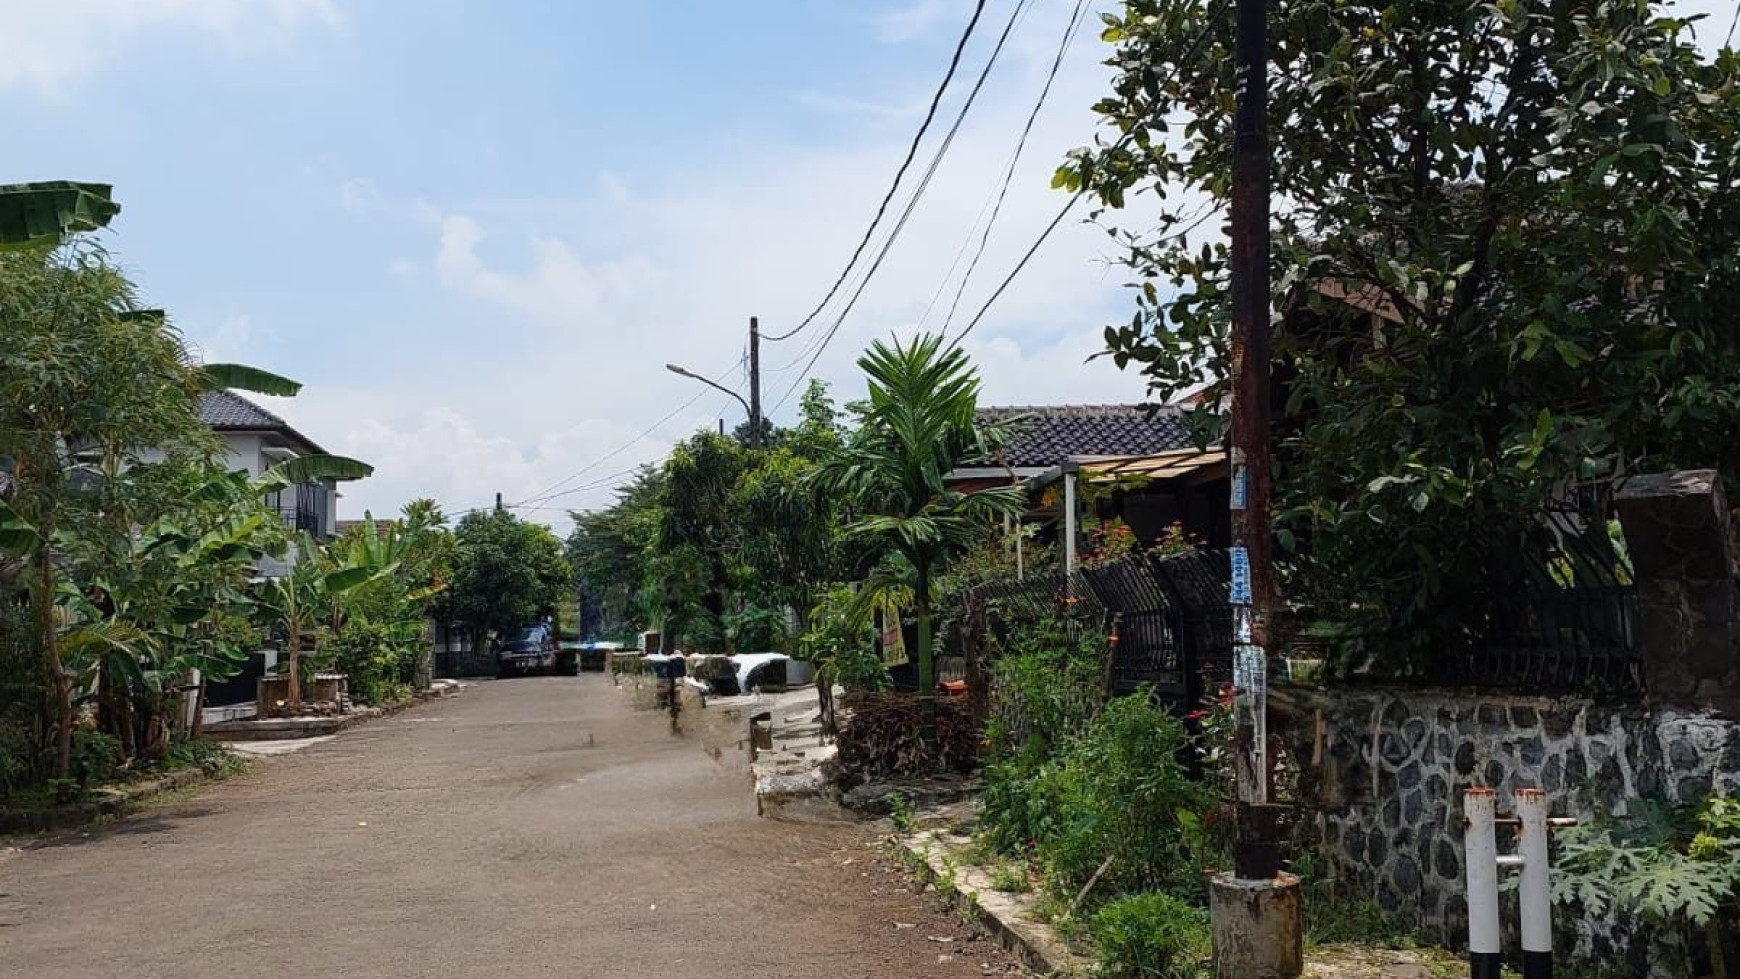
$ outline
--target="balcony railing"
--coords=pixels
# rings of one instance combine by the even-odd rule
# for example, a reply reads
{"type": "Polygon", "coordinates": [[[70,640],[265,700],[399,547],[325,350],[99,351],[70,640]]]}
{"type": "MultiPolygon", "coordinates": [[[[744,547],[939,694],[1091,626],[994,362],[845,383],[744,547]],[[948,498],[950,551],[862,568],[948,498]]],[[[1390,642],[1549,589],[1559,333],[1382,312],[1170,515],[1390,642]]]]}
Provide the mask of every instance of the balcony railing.
{"type": "Polygon", "coordinates": [[[267,502],[277,510],[287,529],[297,533],[306,532],[318,538],[325,538],[327,530],[326,519],[331,488],[321,484],[299,484],[273,494],[267,502]]]}

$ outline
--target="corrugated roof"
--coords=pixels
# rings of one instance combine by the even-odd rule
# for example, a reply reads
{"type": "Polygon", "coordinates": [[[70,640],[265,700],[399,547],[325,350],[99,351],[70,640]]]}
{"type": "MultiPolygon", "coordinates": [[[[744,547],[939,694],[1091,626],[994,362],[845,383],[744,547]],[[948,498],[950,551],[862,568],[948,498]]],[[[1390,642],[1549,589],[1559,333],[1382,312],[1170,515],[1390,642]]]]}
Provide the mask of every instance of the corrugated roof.
{"type": "Polygon", "coordinates": [[[319,445],[301,434],[279,416],[247,399],[228,390],[207,392],[202,397],[199,408],[200,421],[215,431],[254,431],[279,433],[296,442],[309,454],[325,454],[319,445]]]}
{"type": "Polygon", "coordinates": [[[979,413],[982,419],[1003,421],[1018,419],[1007,453],[1007,465],[1018,467],[1055,466],[1074,456],[1139,456],[1195,448],[1178,408],[1170,406],[1151,407],[1140,405],[1058,405],[1050,406],[1006,406],[982,408],[979,413]]]}

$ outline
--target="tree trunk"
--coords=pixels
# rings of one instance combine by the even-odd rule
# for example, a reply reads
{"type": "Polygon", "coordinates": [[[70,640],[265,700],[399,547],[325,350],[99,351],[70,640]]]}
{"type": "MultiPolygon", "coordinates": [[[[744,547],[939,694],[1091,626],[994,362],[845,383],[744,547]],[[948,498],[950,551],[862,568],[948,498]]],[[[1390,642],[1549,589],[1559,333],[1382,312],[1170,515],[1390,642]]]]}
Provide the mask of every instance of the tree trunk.
{"type": "Polygon", "coordinates": [[[287,712],[293,716],[300,713],[301,700],[300,679],[300,630],[293,621],[289,624],[287,642],[288,668],[286,704],[287,712]]]}
{"type": "Polygon", "coordinates": [[[72,734],[74,728],[73,691],[71,681],[59,659],[57,628],[54,619],[54,575],[52,557],[48,544],[49,534],[45,527],[41,532],[38,559],[38,623],[42,651],[53,691],[57,713],[55,778],[64,780],[69,777],[72,734]]]}
{"type": "Polygon", "coordinates": [[[915,606],[917,622],[917,669],[924,742],[929,748],[934,760],[940,760],[939,735],[937,716],[935,663],[931,640],[932,616],[930,597],[930,576],[928,562],[915,562],[915,606]]]}

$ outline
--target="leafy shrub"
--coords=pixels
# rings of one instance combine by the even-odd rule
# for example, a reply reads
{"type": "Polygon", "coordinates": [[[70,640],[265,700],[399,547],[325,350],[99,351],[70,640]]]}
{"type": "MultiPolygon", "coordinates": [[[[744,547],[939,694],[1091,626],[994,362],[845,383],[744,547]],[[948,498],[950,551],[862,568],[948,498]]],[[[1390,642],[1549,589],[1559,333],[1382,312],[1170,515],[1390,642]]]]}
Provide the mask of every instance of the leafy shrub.
{"type": "Polygon", "coordinates": [[[993,867],[990,876],[993,889],[1005,893],[1025,893],[1031,890],[1031,882],[1027,869],[1021,864],[1008,861],[1002,861],[993,867]]]}
{"type": "Polygon", "coordinates": [[[1711,796],[1700,806],[1674,808],[1653,799],[1634,803],[1627,818],[1601,817],[1561,832],[1553,879],[1553,896],[1557,901],[1578,903],[1597,916],[1613,908],[1634,911],[1659,923],[1685,922],[1702,927],[1711,924],[1722,907],[1740,896],[1740,801],[1711,796]]]}
{"type": "Polygon", "coordinates": [[[872,634],[867,618],[855,605],[855,596],[849,588],[837,587],[824,594],[811,610],[809,628],[800,642],[800,657],[820,664],[822,678],[843,687],[847,693],[887,690],[892,684],[885,663],[874,647],[872,634]]]}
{"type": "Polygon", "coordinates": [[[42,718],[49,716],[49,686],[33,640],[26,609],[0,602],[0,802],[4,802],[14,794],[41,781],[49,774],[42,718]]]}
{"type": "Polygon", "coordinates": [[[1204,867],[1213,860],[1203,820],[1213,801],[1202,785],[1191,778],[1181,760],[1188,742],[1181,721],[1140,695],[1114,700],[1033,783],[1030,806],[1046,873],[1054,889],[1078,890],[1105,865],[1101,887],[1112,892],[1164,891],[1201,900],[1204,895],[1204,867]]]}
{"type": "Polygon", "coordinates": [[[338,633],[327,638],[321,645],[320,659],[348,676],[348,688],[353,699],[363,704],[382,705],[405,699],[411,694],[411,674],[415,665],[417,636],[411,635],[410,628],[415,625],[420,635],[420,623],[377,623],[353,617],[338,633]]]}
{"type": "Polygon", "coordinates": [[[786,651],[790,639],[785,608],[755,605],[726,615],[724,619],[725,634],[728,645],[736,652],[786,651]]]}
{"type": "Polygon", "coordinates": [[[1113,979],[1197,979],[1208,974],[1207,962],[1211,952],[1211,937],[1206,912],[1168,893],[1145,893],[1119,898],[1100,908],[1092,917],[1088,929],[1101,954],[1101,975],[1113,979]]]}
{"type": "Polygon", "coordinates": [[[120,743],[117,738],[97,731],[74,730],[71,746],[69,774],[71,778],[80,788],[110,780],[118,773],[122,757],[120,743]]]}
{"type": "Polygon", "coordinates": [[[992,715],[985,732],[990,761],[984,772],[982,835],[989,844],[1006,853],[1019,853],[1043,833],[1043,813],[1034,806],[1033,783],[1073,735],[1080,733],[1105,704],[1105,637],[1060,617],[1013,629],[1007,645],[1009,651],[992,669],[992,715]]]}

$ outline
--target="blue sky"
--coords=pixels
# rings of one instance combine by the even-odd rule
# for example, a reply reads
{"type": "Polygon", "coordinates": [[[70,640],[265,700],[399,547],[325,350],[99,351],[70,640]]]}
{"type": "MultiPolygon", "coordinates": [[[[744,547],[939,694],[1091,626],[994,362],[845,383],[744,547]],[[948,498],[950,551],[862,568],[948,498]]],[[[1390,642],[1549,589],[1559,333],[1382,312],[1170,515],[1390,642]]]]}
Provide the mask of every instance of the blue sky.
{"type": "MultiPolygon", "coordinates": [[[[735,385],[748,315],[773,331],[793,326],[831,283],[885,188],[971,7],[971,0],[790,0],[786,2],[478,0],[4,0],[9,55],[0,62],[0,133],[6,133],[5,180],[72,178],[112,182],[125,209],[105,242],[210,360],[242,359],[304,380],[303,395],[271,405],[328,448],[375,463],[377,476],[347,488],[343,516],[391,512],[411,497],[432,495],[453,511],[486,503],[498,489],[511,503],[570,476],[569,493],[528,514],[563,525],[562,507],[608,502],[610,473],[659,457],[674,440],[739,408],[709,392],[638,442],[627,443],[700,391],[662,368],[674,360],[735,385]]],[[[1036,0],[902,240],[816,368],[843,399],[862,390],[851,361],[870,339],[941,322],[931,304],[1002,170],[1073,4],[1036,0]]],[[[1107,267],[1102,233],[1068,224],[965,345],[980,363],[990,403],[1140,401],[1141,380],[1095,360],[1102,325],[1128,315],[1120,271],[1107,267]]],[[[1093,137],[1093,103],[1108,79],[1092,26],[1074,41],[965,305],[974,308],[1063,200],[1046,182],[1065,151],[1093,137]]],[[[795,342],[765,349],[769,403],[798,379],[795,342]]],[[[993,0],[964,71],[974,73],[1015,0],[993,0]]],[[[1688,7],[1732,11],[1733,0],[1688,0],[1688,7]]]]}
{"type": "MultiPolygon", "coordinates": [[[[619,3],[438,0],[8,0],[11,38],[34,37],[25,56],[0,68],[0,130],[9,134],[6,179],[73,178],[112,181],[125,208],[106,243],[210,359],[242,359],[304,380],[302,396],[271,405],[329,448],[374,462],[378,476],[347,489],[345,515],[390,511],[415,495],[433,495],[452,509],[526,497],[616,450],[701,389],[662,370],[672,360],[737,385],[747,317],[758,314],[771,332],[790,326],[820,298],[874,209],[972,5],[964,0],[619,3]]],[[[817,366],[843,398],[862,388],[850,361],[870,339],[917,325],[983,208],[1073,5],[1039,0],[1021,25],[908,232],[817,366]]],[[[1124,315],[1120,274],[1100,261],[1102,235],[1070,226],[969,341],[995,403],[1139,400],[1143,385],[1102,361],[1084,365],[1108,319],[1124,315]]],[[[966,303],[974,306],[1063,200],[1046,183],[1064,151],[1092,137],[1091,103],[1105,80],[1091,26],[1075,42],[966,303]]],[[[707,394],[646,438],[564,486],[578,487],[660,454],[689,431],[739,409],[723,395],[707,394]]],[[[765,390],[772,403],[798,378],[796,343],[767,345],[765,390]]],[[[975,71],[1013,3],[993,2],[963,72],[975,71]]],[[[550,505],[592,506],[609,499],[608,485],[563,496],[550,505]]]]}

